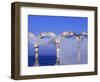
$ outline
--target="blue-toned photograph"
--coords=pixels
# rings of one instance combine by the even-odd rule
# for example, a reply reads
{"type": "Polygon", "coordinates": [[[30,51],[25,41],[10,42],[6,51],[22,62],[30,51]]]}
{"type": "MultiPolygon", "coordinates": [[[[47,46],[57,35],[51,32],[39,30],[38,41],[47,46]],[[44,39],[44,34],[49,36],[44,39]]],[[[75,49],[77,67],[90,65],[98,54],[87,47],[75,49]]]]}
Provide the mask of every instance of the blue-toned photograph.
{"type": "Polygon", "coordinates": [[[84,64],[88,64],[88,30],[88,18],[86,17],[81,17],[63,16],[58,16],[40,15],[28,15],[28,65],[29,67],[36,66],[44,66],[67,65],[73,65],[84,64]]]}

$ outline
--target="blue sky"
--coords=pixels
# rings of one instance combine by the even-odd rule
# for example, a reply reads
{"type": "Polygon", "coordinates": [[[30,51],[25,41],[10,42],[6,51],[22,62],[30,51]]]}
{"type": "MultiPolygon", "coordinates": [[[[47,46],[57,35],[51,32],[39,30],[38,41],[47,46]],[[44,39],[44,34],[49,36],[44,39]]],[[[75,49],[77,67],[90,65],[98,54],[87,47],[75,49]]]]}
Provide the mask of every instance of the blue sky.
{"type": "Polygon", "coordinates": [[[86,17],[73,17],[65,16],[67,17],[63,16],[49,16],[35,15],[29,15],[28,18],[28,31],[33,33],[37,35],[42,32],[53,32],[57,34],[59,34],[63,32],[64,31],[72,31],[76,33],[80,33],[85,31],[86,32],[87,32],[87,28],[88,24],[87,26],[88,22],[88,18],[86,17]]]}

